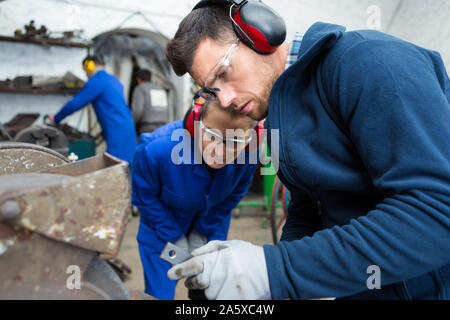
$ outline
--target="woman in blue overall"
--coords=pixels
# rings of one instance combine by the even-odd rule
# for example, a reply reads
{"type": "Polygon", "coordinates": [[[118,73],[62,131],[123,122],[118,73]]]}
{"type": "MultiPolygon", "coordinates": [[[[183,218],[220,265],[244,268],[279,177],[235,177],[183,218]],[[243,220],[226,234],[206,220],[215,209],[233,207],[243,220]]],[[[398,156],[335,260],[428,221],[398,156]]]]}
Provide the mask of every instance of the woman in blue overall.
{"type": "Polygon", "coordinates": [[[226,240],[232,211],[247,192],[257,166],[257,160],[251,162],[249,158],[257,159],[257,148],[249,149],[249,141],[258,141],[261,125],[256,127],[257,122],[235,112],[231,108],[225,109],[214,103],[197,104],[193,104],[183,120],[175,121],[164,126],[151,133],[145,133],[141,135],[134,160],[132,173],[133,203],[141,212],[140,225],[137,238],[145,279],[145,292],[150,295],[159,299],[170,300],[174,298],[176,281],[168,279],[167,273],[171,265],[159,257],[166,243],[170,241],[190,252],[212,240],[226,240]],[[231,139],[225,129],[241,129],[241,135],[235,135],[231,139]]]}

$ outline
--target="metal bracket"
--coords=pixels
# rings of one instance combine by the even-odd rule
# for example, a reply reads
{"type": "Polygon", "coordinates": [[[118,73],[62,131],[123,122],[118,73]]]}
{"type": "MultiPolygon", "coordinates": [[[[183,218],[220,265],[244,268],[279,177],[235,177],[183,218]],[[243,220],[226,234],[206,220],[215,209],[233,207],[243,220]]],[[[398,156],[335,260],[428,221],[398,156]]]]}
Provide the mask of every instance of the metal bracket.
{"type": "Polygon", "coordinates": [[[160,256],[161,258],[170,263],[173,265],[181,263],[188,260],[193,257],[189,254],[189,252],[177,246],[170,242],[167,242],[167,243],[162,252],[160,256]]]}

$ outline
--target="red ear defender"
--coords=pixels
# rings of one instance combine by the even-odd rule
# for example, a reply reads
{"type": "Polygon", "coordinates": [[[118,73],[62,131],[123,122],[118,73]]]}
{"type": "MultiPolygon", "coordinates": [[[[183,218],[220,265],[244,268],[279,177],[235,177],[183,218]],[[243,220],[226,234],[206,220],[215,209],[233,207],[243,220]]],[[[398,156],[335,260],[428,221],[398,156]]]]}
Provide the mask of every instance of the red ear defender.
{"type": "Polygon", "coordinates": [[[272,54],[283,43],[286,37],[286,29],[284,21],[280,16],[269,7],[262,3],[256,2],[248,2],[235,11],[233,18],[233,25],[236,33],[244,43],[257,52],[261,54],[272,54]]]}
{"type": "Polygon", "coordinates": [[[193,138],[195,137],[195,127],[194,125],[195,121],[199,121],[202,109],[203,103],[197,102],[195,104],[188,109],[183,120],[183,126],[189,133],[192,139],[193,138]]]}
{"type": "Polygon", "coordinates": [[[255,129],[253,139],[257,138],[256,139],[256,143],[250,141],[249,145],[247,145],[245,151],[248,152],[252,152],[259,148],[262,143],[263,139],[264,129],[264,121],[261,121],[255,126],[254,131],[255,129]]]}
{"type": "Polygon", "coordinates": [[[260,2],[255,1],[237,0],[202,0],[195,6],[193,10],[214,5],[229,6],[230,10],[230,19],[233,25],[236,35],[248,46],[258,53],[263,54],[271,54],[285,41],[286,35],[286,27],[283,18],[268,6],[260,2]]]}

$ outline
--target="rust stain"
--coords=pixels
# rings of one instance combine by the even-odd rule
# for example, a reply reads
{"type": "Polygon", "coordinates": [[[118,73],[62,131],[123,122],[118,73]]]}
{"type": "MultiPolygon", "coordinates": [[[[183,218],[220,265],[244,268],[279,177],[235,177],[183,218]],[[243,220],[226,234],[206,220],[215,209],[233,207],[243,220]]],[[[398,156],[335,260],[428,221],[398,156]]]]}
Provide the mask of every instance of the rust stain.
{"type": "Polygon", "coordinates": [[[22,280],[22,277],[19,275],[15,275],[13,279],[14,282],[17,282],[22,280]]]}
{"type": "Polygon", "coordinates": [[[31,236],[32,236],[33,232],[27,229],[22,229],[22,230],[18,232],[17,239],[19,241],[26,241],[30,240],[31,236]]]}
{"type": "Polygon", "coordinates": [[[7,224],[0,223],[0,239],[4,239],[12,237],[16,235],[16,231],[14,230],[15,228],[7,224]]]}
{"type": "Polygon", "coordinates": [[[98,210],[95,214],[94,218],[96,219],[100,219],[104,217],[104,213],[103,210],[98,210]]]}
{"type": "Polygon", "coordinates": [[[64,236],[64,233],[59,230],[55,230],[52,235],[52,236],[56,237],[61,238],[64,236]]]}
{"type": "Polygon", "coordinates": [[[64,222],[65,215],[67,214],[68,210],[67,208],[62,208],[60,212],[60,214],[56,221],[57,224],[60,224],[64,222]]]}
{"type": "Polygon", "coordinates": [[[49,195],[48,192],[44,191],[42,191],[39,195],[39,197],[47,197],[49,195]]]}

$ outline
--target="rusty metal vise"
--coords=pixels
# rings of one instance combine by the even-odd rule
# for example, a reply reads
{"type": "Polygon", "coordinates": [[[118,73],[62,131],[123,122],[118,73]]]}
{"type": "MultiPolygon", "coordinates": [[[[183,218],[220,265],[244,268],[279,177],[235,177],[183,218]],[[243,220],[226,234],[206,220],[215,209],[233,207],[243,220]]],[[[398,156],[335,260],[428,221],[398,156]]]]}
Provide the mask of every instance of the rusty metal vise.
{"type": "Polygon", "coordinates": [[[0,148],[0,299],[130,299],[129,294],[118,277],[104,260],[114,258],[118,252],[130,212],[131,191],[128,164],[106,153],[87,159],[72,163],[56,152],[36,145],[19,143],[1,143],[0,148]]]}

